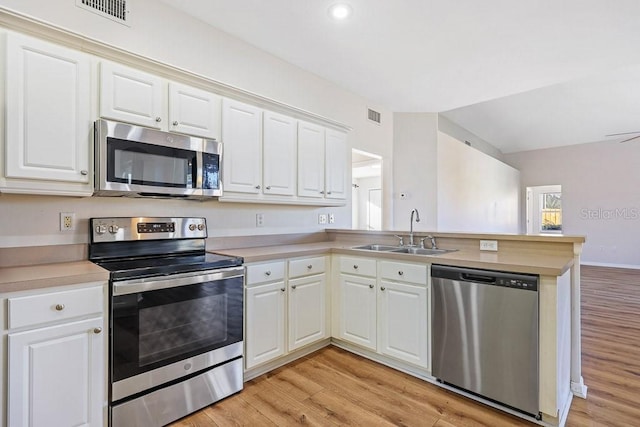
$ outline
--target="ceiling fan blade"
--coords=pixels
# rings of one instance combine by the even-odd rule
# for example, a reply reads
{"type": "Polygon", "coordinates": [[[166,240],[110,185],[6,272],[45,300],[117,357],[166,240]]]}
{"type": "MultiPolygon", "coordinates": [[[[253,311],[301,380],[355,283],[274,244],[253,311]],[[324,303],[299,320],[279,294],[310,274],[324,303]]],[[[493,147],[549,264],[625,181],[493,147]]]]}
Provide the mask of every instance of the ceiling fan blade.
{"type": "Polygon", "coordinates": [[[619,142],[622,143],[627,142],[635,139],[640,138],[640,135],[638,135],[621,141],[619,142]]]}
{"type": "Polygon", "coordinates": [[[629,132],[617,133],[605,135],[606,137],[617,136],[625,135],[636,134],[640,134],[640,131],[632,131],[634,132],[629,132]]]}

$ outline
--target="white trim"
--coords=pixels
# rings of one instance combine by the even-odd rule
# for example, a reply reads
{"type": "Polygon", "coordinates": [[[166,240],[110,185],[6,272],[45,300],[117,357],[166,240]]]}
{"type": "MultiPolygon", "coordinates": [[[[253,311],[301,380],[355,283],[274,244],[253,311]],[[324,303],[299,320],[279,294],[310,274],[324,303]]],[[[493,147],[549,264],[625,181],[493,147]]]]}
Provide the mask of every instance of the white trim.
{"type": "Polygon", "coordinates": [[[627,264],[605,263],[595,262],[585,261],[581,261],[581,265],[591,266],[604,267],[618,268],[633,269],[640,269],[640,265],[632,264],[627,264]]]}
{"type": "Polygon", "coordinates": [[[585,399],[587,398],[587,391],[588,387],[584,384],[584,381],[582,375],[579,382],[576,382],[572,381],[571,384],[571,388],[572,394],[578,397],[585,399]]]}

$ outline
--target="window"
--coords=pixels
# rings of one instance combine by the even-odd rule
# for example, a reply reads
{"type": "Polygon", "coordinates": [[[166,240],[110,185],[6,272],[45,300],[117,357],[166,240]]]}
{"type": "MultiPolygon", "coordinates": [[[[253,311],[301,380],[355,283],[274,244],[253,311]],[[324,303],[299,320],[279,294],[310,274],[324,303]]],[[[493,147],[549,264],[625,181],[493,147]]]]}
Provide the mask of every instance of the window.
{"type": "Polygon", "coordinates": [[[561,192],[548,192],[541,194],[540,211],[541,218],[540,221],[540,232],[562,232],[561,192]]]}

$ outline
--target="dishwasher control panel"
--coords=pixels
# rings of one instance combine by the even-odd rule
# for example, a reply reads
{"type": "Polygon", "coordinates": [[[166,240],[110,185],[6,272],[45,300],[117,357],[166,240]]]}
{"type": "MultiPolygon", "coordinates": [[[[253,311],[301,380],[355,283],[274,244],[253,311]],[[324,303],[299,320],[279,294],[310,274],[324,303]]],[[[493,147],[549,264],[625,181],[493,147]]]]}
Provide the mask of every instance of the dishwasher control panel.
{"type": "Polygon", "coordinates": [[[502,278],[498,277],[496,280],[496,285],[501,286],[521,289],[532,290],[537,290],[537,279],[509,278],[502,278]]]}

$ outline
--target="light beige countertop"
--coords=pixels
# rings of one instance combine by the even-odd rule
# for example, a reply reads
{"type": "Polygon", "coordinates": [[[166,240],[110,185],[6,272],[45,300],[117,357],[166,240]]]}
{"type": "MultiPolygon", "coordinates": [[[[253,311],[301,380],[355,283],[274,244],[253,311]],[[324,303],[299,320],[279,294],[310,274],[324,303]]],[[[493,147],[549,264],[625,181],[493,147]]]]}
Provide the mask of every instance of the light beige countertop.
{"type": "Polygon", "coordinates": [[[245,263],[260,262],[279,259],[335,253],[345,255],[369,257],[402,261],[417,262],[497,270],[553,276],[560,276],[571,267],[574,261],[572,257],[541,254],[510,252],[485,252],[466,250],[451,252],[435,256],[419,255],[400,253],[351,249],[361,243],[339,242],[321,242],[316,243],[219,250],[215,252],[228,255],[244,257],[245,263]]]}
{"type": "Polygon", "coordinates": [[[85,283],[97,281],[108,281],[110,272],[89,261],[74,261],[68,262],[48,264],[41,264],[29,266],[8,267],[0,268],[0,293],[44,288],[85,283]]]}

